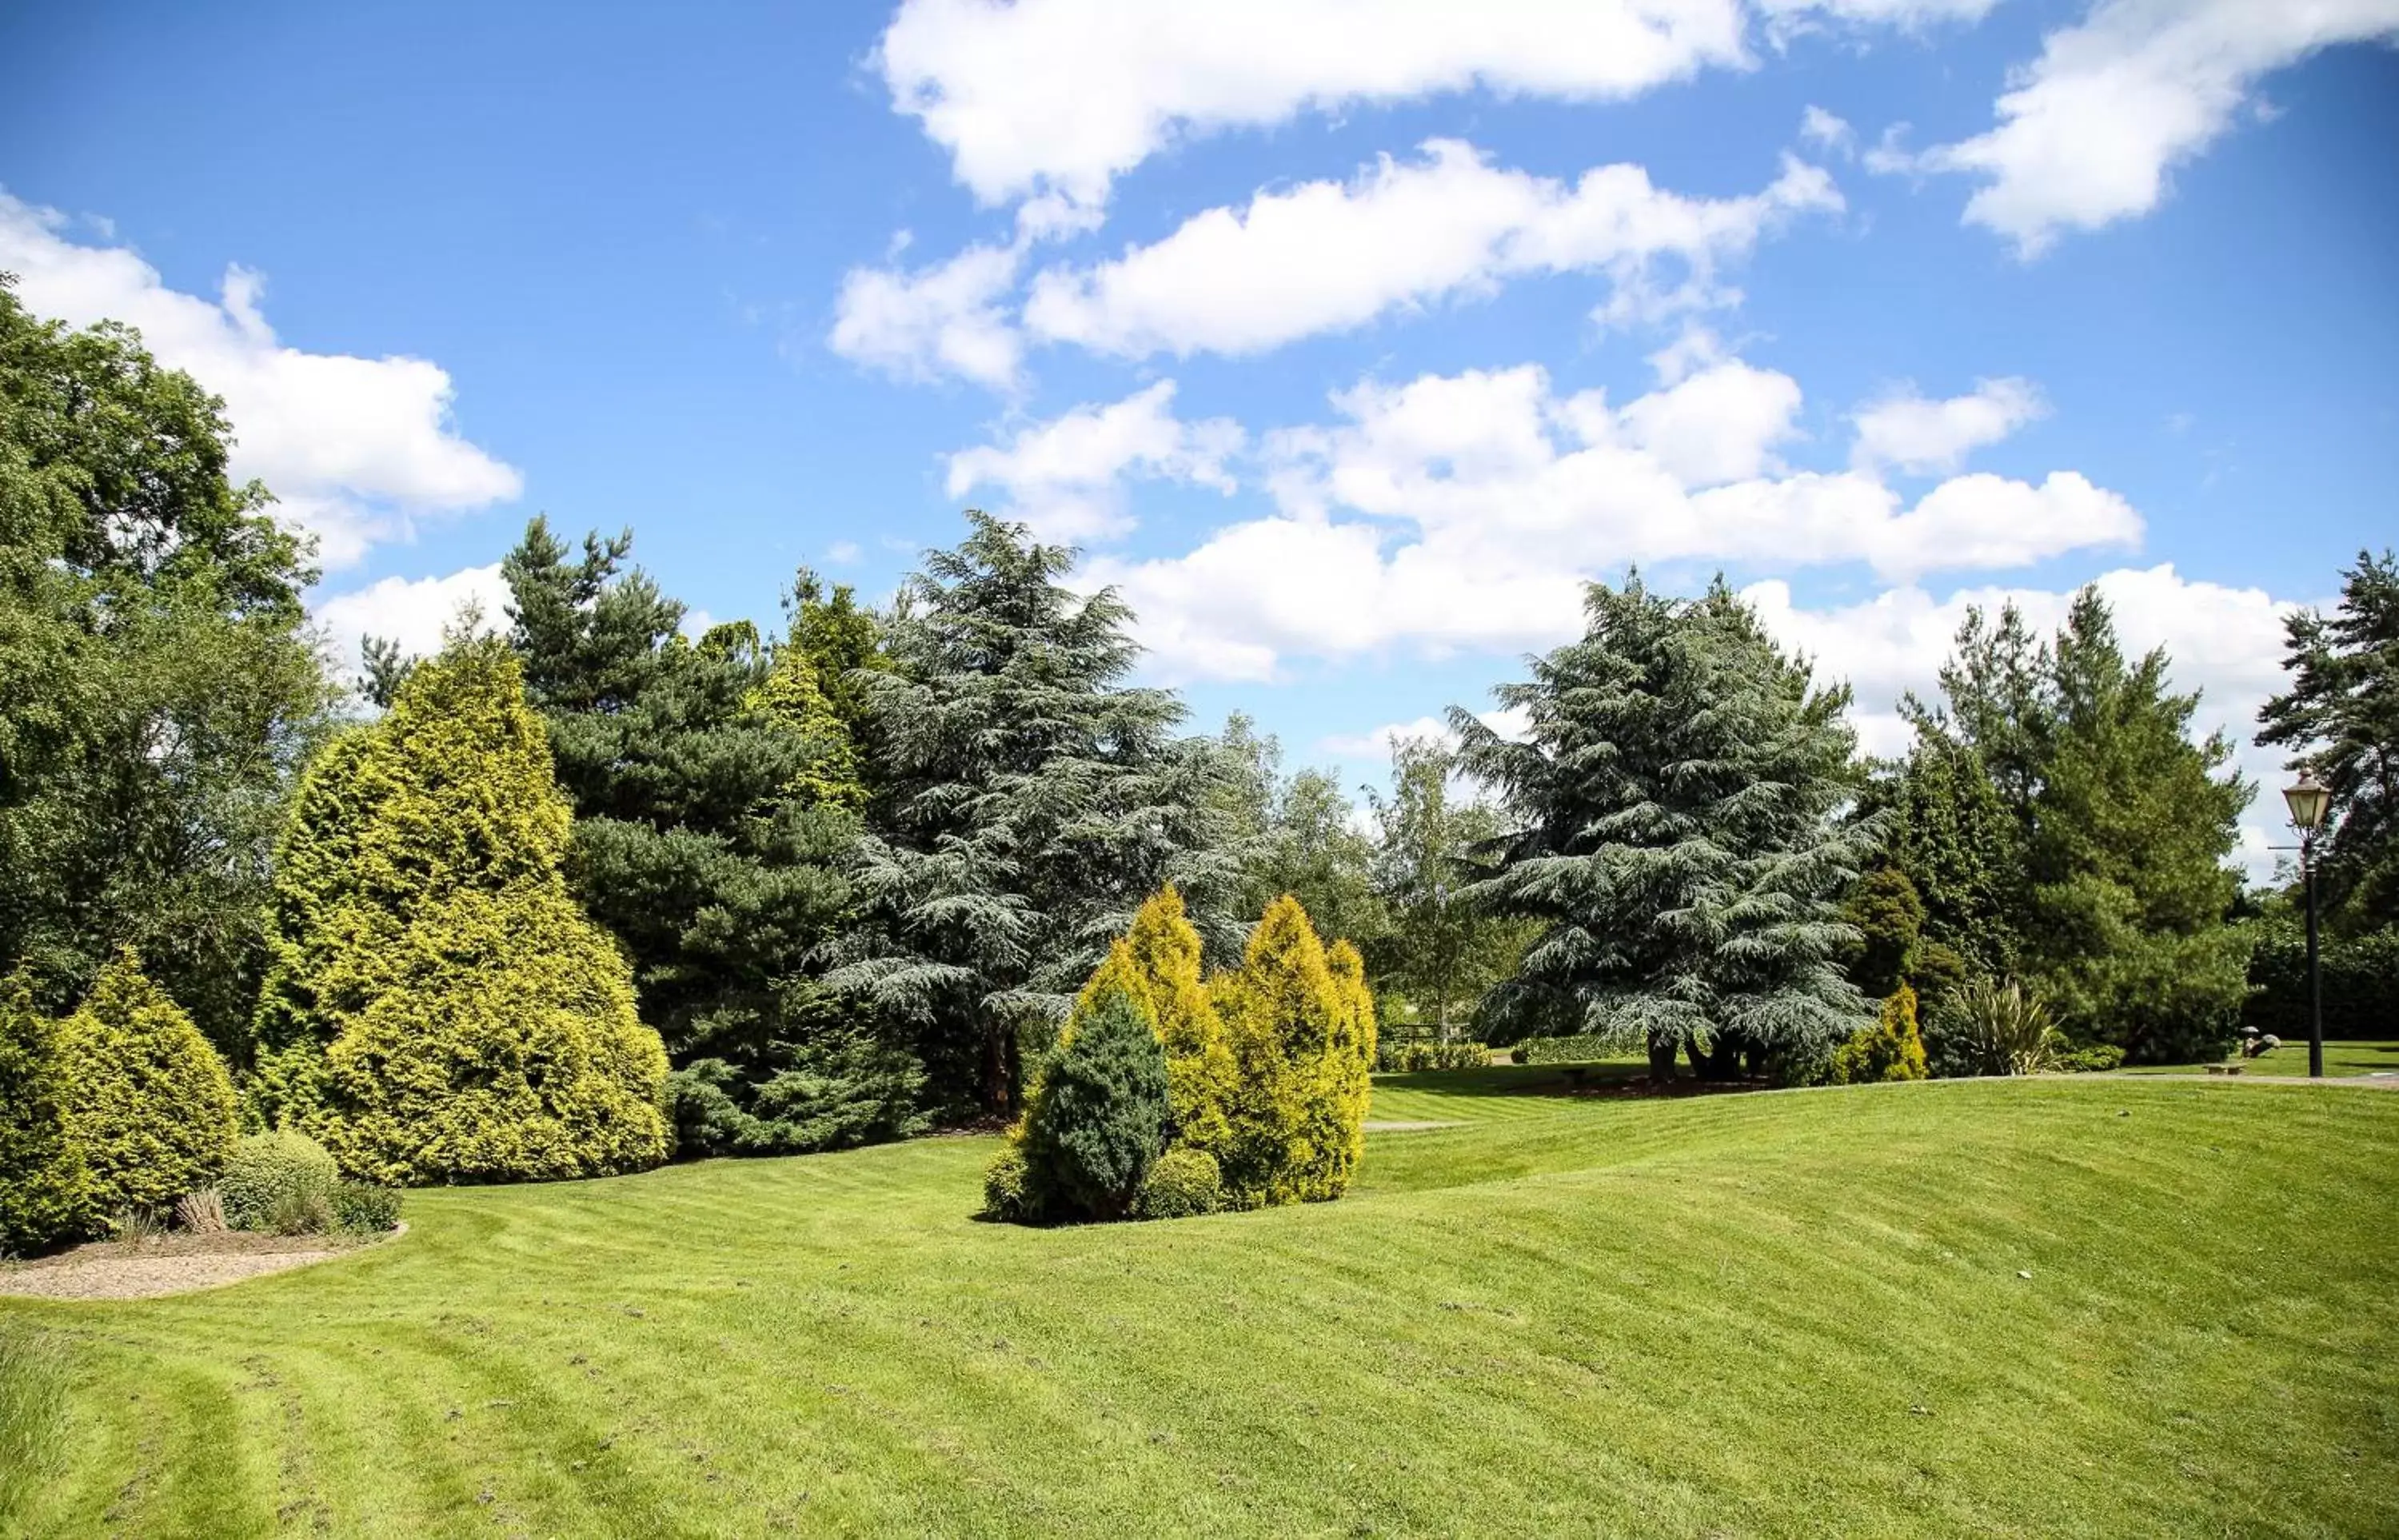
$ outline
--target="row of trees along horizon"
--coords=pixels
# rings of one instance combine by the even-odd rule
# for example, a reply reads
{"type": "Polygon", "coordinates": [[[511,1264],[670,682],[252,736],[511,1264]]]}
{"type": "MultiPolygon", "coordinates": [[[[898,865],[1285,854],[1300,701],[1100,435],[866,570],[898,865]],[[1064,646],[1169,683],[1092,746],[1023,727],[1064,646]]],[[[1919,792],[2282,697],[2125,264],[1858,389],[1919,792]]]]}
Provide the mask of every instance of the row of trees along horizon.
{"type": "MultiPolygon", "coordinates": [[[[1721,580],[1695,598],[1593,583],[1583,631],[1495,693],[1527,725],[1511,736],[1453,709],[1454,739],[1397,741],[1389,789],[1352,797],[1240,717],[1195,734],[1174,692],[1141,685],[1127,605],[1067,585],[1076,554],[982,513],[880,606],[801,569],[776,628],[740,620],[685,634],[686,609],[632,563],[631,534],[568,543],[537,517],[505,560],[506,613],[461,618],[435,657],[370,641],[354,691],[308,623],[312,546],[274,516],[267,489],[228,481],[223,405],[113,323],[77,331],[33,317],[0,282],[0,966],[46,1020],[71,1013],[121,952],[187,1014],[232,1070],[250,1123],[305,1125],[331,1094],[348,1098],[359,1135],[335,1151],[357,1176],[413,1181],[564,1174],[687,1154],[787,1154],[1012,1113],[1075,997],[1144,899],[1172,884],[1213,967],[1232,966],[1270,899],[1294,895],[1325,942],[1355,945],[1376,998],[1387,1065],[1418,1037],[1513,1043],[1567,1035],[1649,1055],[1655,1073],[1818,1078],[1903,988],[1921,1001],[1934,1071],[1944,1069],[1943,1003],[1988,981],[2021,982],[2080,1046],[2144,1061],[2189,1061],[2223,1052],[2244,1018],[2289,1033],[2303,993],[2290,887],[2248,888],[2228,861],[2255,787],[2233,773],[2228,736],[2198,737],[2165,654],[2128,655],[2095,588],[2045,638],[2012,609],[1971,613],[1898,760],[1860,756],[1846,686],[1817,679],[1721,580]],[[499,1079],[540,1103],[549,1074],[573,1137],[526,1134],[499,1079]],[[668,1092],[645,1114],[633,1088],[662,1062],[668,1092]]],[[[2361,552],[2335,612],[2288,621],[2288,679],[2257,729],[2334,789],[2323,873],[2333,1033],[2389,1031],[2399,968],[2399,566],[2361,552]]]]}

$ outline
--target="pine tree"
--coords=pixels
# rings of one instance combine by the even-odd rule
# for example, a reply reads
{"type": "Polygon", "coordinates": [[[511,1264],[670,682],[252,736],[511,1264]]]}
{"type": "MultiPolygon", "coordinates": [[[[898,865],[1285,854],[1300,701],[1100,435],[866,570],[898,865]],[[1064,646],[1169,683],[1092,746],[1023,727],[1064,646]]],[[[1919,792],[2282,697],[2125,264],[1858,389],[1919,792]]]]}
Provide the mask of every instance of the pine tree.
{"type": "Polygon", "coordinates": [[[2015,826],[2022,877],[1987,885],[2006,909],[1998,926],[2027,976],[2074,1036],[2122,1046],[2135,1060],[2171,1062],[2213,1056],[2230,1041],[2244,992],[2247,937],[2226,923],[2238,881],[2224,864],[2237,840],[2237,817],[2255,790],[2228,769],[2231,747],[2220,733],[2195,742],[2190,731],[2200,696],[2171,692],[2163,650],[2128,660],[2097,589],[2084,588],[2052,641],[2038,644],[2013,609],[1994,628],[1971,613],[1943,675],[1944,709],[1914,711],[1921,752],[1939,762],[1980,761],[2015,826]]]}
{"type": "Polygon", "coordinates": [[[61,1033],[69,1128],[88,1167],[91,1203],[102,1217],[129,1209],[156,1214],[183,1196],[211,1184],[224,1167],[238,1135],[237,1102],[225,1064],[183,1009],[143,974],[139,958],[128,949],[103,969],[90,996],[66,1023],[61,1033]]]}
{"type": "Polygon", "coordinates": [[[856,871],[865,922],[831,979],[911,1029],[943,1096],[1002,1110],[1015,1103],[1026,1042],[1038,1052],[1142,900],[1170,880],[1181,889],[1203,939],[1230,947],[1225,911],[1237,877],[1227,852],[1222,759],[1206,741],[1172,737],[1185,710],[1172,693],[1123,684],[1138,656],[1126,607],[1112,589],[1081,596],[1061,584],[1075,553],[1033,542],[1023,528],[977,514],[961,547],[929,555],[888,637],[891,671],[867,673],[868,735],[879,762],[868,838],[856,871]]]}
{"type": "Polygon", "coordinates": [[[1635,575],[1622,589],[1590,586],[1586,636],[1533,661],[1533,679],[1499,689],[1500,702],[1527,715],[1525,739],[1507,740],[1470,712],[1452,709],[1465,769],[1499,791],[1514,830],[1498,844],[1500,869],[1471,893],[1496,912],[1538,925],[1520,973],[1496,989],[1486,1009],[1518,1033],[1591,1033],[1646,1044],[1655,1076],[1671,1076],[1678,1049],[1707,1075],[1731,1074],[1742,1055],[1807,1057],[1841,1042],[1869,1018],[1866,1002],[1842,975],[1837,956],[1854,935],[1838,918],[1837,898],[1855,880],[1880,832],[1877,821],[1836,818],[1855,790],[1847,688],[1817,689],[1804,662],[1787,657],[1720,579],[1698,600],[1679,602],[1650,593],[1635,575]]]}
{"type": "Polygon", "coordinates": [[[1866,810],[1889,810],[1885,858],[1907,876],[1922,906],[1921,937],[1927,945],[1945,949],[1976,971],[1988,975],[2009,975],[2018,966],[2019,943],[2013,926],[2022,911],[2024,826],[2004,804],[1976,748],[1952,736],[1941,722],[1911,700],[1918,736],[1905,761],[1870,785],[1862,800],[1866,810]]]}
{"type": "Polygon", "coordinates": [[[1165,1146],[1171,1127],[1167,1061],[1150,1012],[1130,990],[1110,984],[1077,1011],[1029,1100],[1020,1142],[1030,1184],[1044,1196],[1043,1211],[1051,1216],[1107,1220],[1126,1215],[1145,1175],[1165,1146]]]}
{"type": "Polygon", "coordinates": [[[36,1008],[31,993],[21,977],[0,981],[0,1256],[25,1256],[85,1233],[93,1219],[91,1184],[84,1153],[70,1125],[71,1089],[60,1027],[36,1008]]]}
{"type": "Polygon", "coordinates": [[[2287,617],[2285,666],[2291,688],[2266,703],[2257,743],[2293,750],[2288,768],[2311,767],[2333,794],[2321,843],[2320,895],[2336,932],[2356,936],[2399,924],[2399,561],[2387,549],[2379,558],[2362,550],[2354,566],[2344,573],[2340,603],[2330,618],[2311,610],[2287,617]]]}
{"type": "Polygon", "coordinates": [[[526,669],[529,695],[551,732],[560,779],[576,813],[567,871],[574,894],[632,957],[645,1018],[658,1028],[672,1059],[677,1130],[688,1153],[776,1154],[858,1143],[917,1131],[922,1070],[863,1013],[824,987],[815,952],[847,924],[854,898],[845,874],[865,794],[854,745],[823,690],[827,677],[797,631],[807,621],[832,643],[858,650],[855,610],[831,617],[802,602],[792,637],[769,643],[746,621],[714,627],[694,644],[680,631],[685,610],[639,570],[626,570],[631,538],[587,536],[576,558],[536,518],[503,566],[511,589],[512,642],[526,669]]]}
{"type": "Polygon", "coordinates": [[[553,776],[547,731],[524,700],[521,668],[503,642],[459,628],[438,655],[412,669],[386,716],[332,763],[347,778],[318,777],[284,847],[311,856],[278,877],[278,978],[261,1007],[261,1030],[281,1040],[273,1062],[283,1098],[270,1109],[277,1122],[318,1137],[353,1175],[392,1183],[591,1175],[654,1165],[668,1153],[663,1053],[656,1034],[635,1020],[630,976],[618,952],[572,901],[562,875],[572,818],[553,776]]]}

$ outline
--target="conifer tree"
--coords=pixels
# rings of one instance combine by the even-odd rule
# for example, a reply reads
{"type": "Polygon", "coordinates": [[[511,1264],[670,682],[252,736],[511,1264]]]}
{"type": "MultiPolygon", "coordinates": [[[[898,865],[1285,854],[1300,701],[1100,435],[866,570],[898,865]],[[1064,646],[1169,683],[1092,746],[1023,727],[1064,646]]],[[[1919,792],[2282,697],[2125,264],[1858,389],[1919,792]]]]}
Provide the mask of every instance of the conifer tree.
{"type": "Polygon", "coordinates": [[[1834,1054],[1830,1073],[1835,1083],[1854,1084],[1920,1080],[1928,1076],[1928,1062],[1918,1019],[1918,997],[1914,990],[1903,982],[1883,1003],[1877,1021],[1856,1033],[1834,1054]]]}
{"type": "Polygon", "coordinates": [[[1139,1002],[1154,1024],[1167,1058],[1172,1115],[1178,1143],[1215,1154],[1227,1132],[1227,1114],[1235,1071],[1226,1033],[1201,979],[1202,945],[1198,932],[1188,920],[1179,892],[1170,884],[1143,903],[1125,937],[1116,943],[1078,998],[1077,1013],[1087,1011],[1106,990],[1123,988],[1139,1002]]]}
{"type": "Polygon", "coordinates": [[[1124,684],[1138,656],[1127,608],[1112,589],[1079,595],[1061,583],[1075,553],[1032,541],[1024,528],[972,513],[969,537],[957,548],[929,554],[888,636],[891,670],[866,673],[869,733],[879,762],[870,832],[855,872],[865,920],[832,979],[889,1018],[908,1023],[943,1097],[1002,1110],[1016,1102],[1024,1046],[1046,1047],[1078,990],[1145,898],[1170,880],[1179,886],[1203,939],[1228,949],[1233,935],[1224,911],[1238,877],[1226,846],[1222,760],[1207,741],[1173,737],[1185,709],[1172,693],[1124,684]]]}
{"type": "Polygon", "coordinates": [[[2220,733],[2195,740],[2190,730],[2200,696],[2172,692],[2163,650],[2128,659],[2096,588],[2084,588],[2052,641],[2039,644],[2012,607],[1994,627],[1972,612],[1943,674],[1944,709],[1916,712],[1920,745],[1934,752],[1979,758],[2017,827],[2023,876],[2008,892],[2006,925],[2026,974],[2074,1036],[2121,1045],[2135,1060],[2172,1062],[2211,1057],[2230,1042],[2246,988],[2247,936],[2225,922],[2237,892],[2237,878],[2224,864],[2237,842],[2237,817],[2255,790],[2230,769],[2230,743],[2220,733]]]}
{"type": "Polygon", "coordinates": [[[1075,1014],[1028,1101],[1020,1142],[1032,1189],[1042,1195],[1041,1210],[1049,1216],[1107,1220],[1124,1217],[1151,1163],[1165,1147],[1171,1126],[1167,1061],[1150,1011],[1131,990],[1110,982],[1075,1014]]]}
{"type": "Polygon", "coordinates": [[[2364,549],[2344,575],[2339,604],[2331,616],[2307,610],[2287,617],[2284,665],[2291,687],[2266,703],[2257,743],[2292,750],[2289,768],[2313,767],[2333,796],[2321,843],[2321,899],[2337,932],[2358,936],[2381,926],[2399,926],[2399,561],[2388,548],[2379,558],[2364,549]]]}
{"type": "Polygon", "coordinates": [[[23,1256],[83,1234],[93,1218],[90,1179],[82,1148],[69,1122],[70,1087],[60,1027],[36,1008],[31,993],[21,977],[0,981],[0,1255],[23,1256]]]}
{"type": "Polygon", "coordinates": [[[1346,1192],[1362,1154],[1376,1050],[1376,1007],[1361,952],[1345,939],[1327,948],[1327,966],[1339,1005],[1324,1073],[1325,1086],[1310,1137],[1323,1164],[1314,1178],[1317,1196],[1336,1197],[1346,1192]]]}
{"type": "Polygon", "coordinates": [[[1532,661],[1532,680],[1499,689],[1501,704],[1525,712],[1530,727],[1521,742],[1504,738],[1471,713],[1453,709],[1464,768],[1500,792],[1513,827],[1498,847],[1500,869],[1470,893],[1495,911],[1538,925],[1520,972],[1496,989],[1487,1006],[1505,1029],[1522,1034],[1596,1033],[1646,1044],[1655,1076],[1670,1077],[1679,1049],[1707,1076],[1730,1075],[1742,1058],[1807,1057],[1836,1046],[1872,1017],[1837,961],[1855,933],[1838,919],[1838,903],[1874,847],[1879,822],[1837,820],[1855,786],[1847,688],[1816,688],[1805,662],[1786,656],[1720,579],[1693,601],[1653,595],[1635,575],[1621,588],[1590,585],[1584,637],[1532,661]]]}
{"type": "Polygon", "coordinates": [[[239,1134],[236,1098],[226,1066],[186,1013],[142,973],[139,958],[128,949],[103,969],[88,1001],[66,1021],[62,1033],[69,1129],[88,1167],[91,1203],[102,1217],[130,1209],[156,1213],[188,1193],[210,1185],[222,1171],[239,1134]]]}
{"type": "Polygon", "coordinates": [[[553,777],[548,734],[524,699],[520,665],[500,640],[472,633],[472,620],[452,633],[442,653],[411,670],[387,712],[337,764],[349,775],[303,803],[317,822],[291,831],[285,847],[319,853],[278,881],[278,978],[262,1006],[261,1028],[283,1039],[275,1060],[286,1094],[274,1119],[319,1139],[351,1174],[389,1184],[595,1175],[657,1164],[668,1152],[663,1053],[656,1033],[635,1020],[630,975],[616,947],[575,905],[562,875],[572,817],[553,777]]]}
{"type": "Polygon", "coordinates": [[[627,569],[631,536],[587,537],[576,557],[536,518],[503,566],[512,592],[513,644],[526,669],[529,696],[550,729],[562,783],[576,812],[567,872],[574,894],[632,957],[645,1018],[658,1029],[673,1060],[676,1126],[689,1153],[776,1154],[852,1144],[916,1131],[922,1071],[862,1010],[825,988],[816,952],[848,922],[854,893],[841,869],[856,841],[865,791],[851,736],[824,691],[834,673],[809,652],[801,628],[851,653],[872,650],[872,622],[841,594],[827,607],[804,573],[791,637],[768,642],[746,621],[715,627],[694,644],[681,634],[684,609],[640,571],[627,569]]]}
{"type": "Polygon", "coordinates": [[[1341,1122],[1339,1047],[1354,1036],[1355,1000],[1337,984],[1320,939],[1299,904],[1286,895],[1271,903],[1247,945],[1241,967],[1211,980],[1211,994],[1225,1023],[1236,1074],[1225,1141],[1216,1154],[1228,1206],[1252,1209],[1337,1195],[1336,1179],[1346,1180],[1351,1132],[1341,1122]]]}

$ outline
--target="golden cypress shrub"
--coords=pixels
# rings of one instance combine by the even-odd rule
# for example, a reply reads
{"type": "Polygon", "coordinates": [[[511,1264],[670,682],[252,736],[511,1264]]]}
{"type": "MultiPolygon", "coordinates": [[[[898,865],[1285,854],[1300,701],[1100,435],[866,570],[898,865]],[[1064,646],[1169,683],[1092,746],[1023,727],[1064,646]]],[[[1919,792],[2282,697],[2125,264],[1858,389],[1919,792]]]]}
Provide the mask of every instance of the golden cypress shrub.
{"type": "Polygon", "coordinates": [[[1345,938],[1327,950],[1327,965],[1341,1008],[1329,1047],[1314,1138],[1323,1162],[1317,1196],[1335,1197],[1346,1192],[1362,1152],[1376,1044],[1375,1006],[1359,950],[1345,938]]]}
{"type": "Polygon", "coordinates": [[[1318,1108],[1328,1092],[1327,1065],[1345,1008],[1320,939],[1297,900],[1286,895],[1274,901],[1251,937],[1240,969],[1212,981],[1211,992],[1226,1028],[1237,1079],[1227,1109],[1229,1128],[1218,1157],[1227,1207],[1255,1208],[1327,1196],[1334,1152],[1319,1143],[1337,1132],[1318,1108]]]}
{"type": "Polygon", "coordinates": [[[1850,1084],[1920,1080],[1928,1077],[1928,1064],[1918,1019],[1918,998],[1913,988],[1904,982],[1883,1004],[1877,1024],[1858,1032],[1835,1053],[1832,1074],[1835,1083],[1850,1084]]]}
{"type": "Polygon", "coordinates": [[[1201,939],[1187,918],[1179,892],[1170,884],[1141,905],[1125,937],[1118,942],[1079,995],[1075,1014],[1081,1017],[1106,988],[1120,986],[1132,993],[1147,1011],[1167,1056],[1171,1108],[1178,1144],[1214,1154],[1224,1142],[1229,1128],[1226,1113],[1235,1081],[1235,1068],[1226,1033],[1201,978],[1201,939]]]}
{"type": "Polygon", "coordinates": [[[90,1181],[84,1154],[71,1125],[71,1082],[61,1026],[37,1009],[22,976],[0,981],[0,1254],[24,1255],[81,1236],[93,1219],[90,1181]]]}
{"type": "Polygon", "coordinates": [[[139,958],[127,949],[102,970],[88,1001],[66,1021],[62,1033],[69,1127],[88,1166],[93,1207],[103,1218],[128,1209],[154,1212],[165,1209],[183,1195],[214,1184],[231,1154],[238,1133],[237,1102],[227,1068],[185,1012],[142,972],[139,958]]]}
{"type": "Polygon", "coordinates": [[[306,856],[277,887],[272,991],[261,1008],[262,1056],[252,1101],[264,1121],[310,1133],[356,1178],[390,1184],[599,1175],[657,1164],[669,1154],[665,1054],[657,1033],[637,1020],[630,964],[566,893],[562,870],[572,816],[555,780],[546,731],[524,699],[520,665],[498,638],[458,635],[411,673],[386,716],[338,754],[329,754],[300,798],[285,849],[306,856]]]}

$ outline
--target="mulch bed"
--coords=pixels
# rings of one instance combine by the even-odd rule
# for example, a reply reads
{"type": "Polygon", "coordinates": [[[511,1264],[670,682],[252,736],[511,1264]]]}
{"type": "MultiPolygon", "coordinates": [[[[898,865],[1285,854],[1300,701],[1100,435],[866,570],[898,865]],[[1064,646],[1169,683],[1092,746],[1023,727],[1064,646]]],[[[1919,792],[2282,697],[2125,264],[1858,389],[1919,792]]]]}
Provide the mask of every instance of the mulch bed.
{"type": "Polygon", "coordinates": [[[239,1232],[177,1234],[140,1240],[94,1242],[31,1262],[0,1264],[0,1295],[75,1300],[119,1300],[161,1297],[224,1285],[326,1260],[388,1238],[315,1236],[282,1236],[239,1232]]]}

